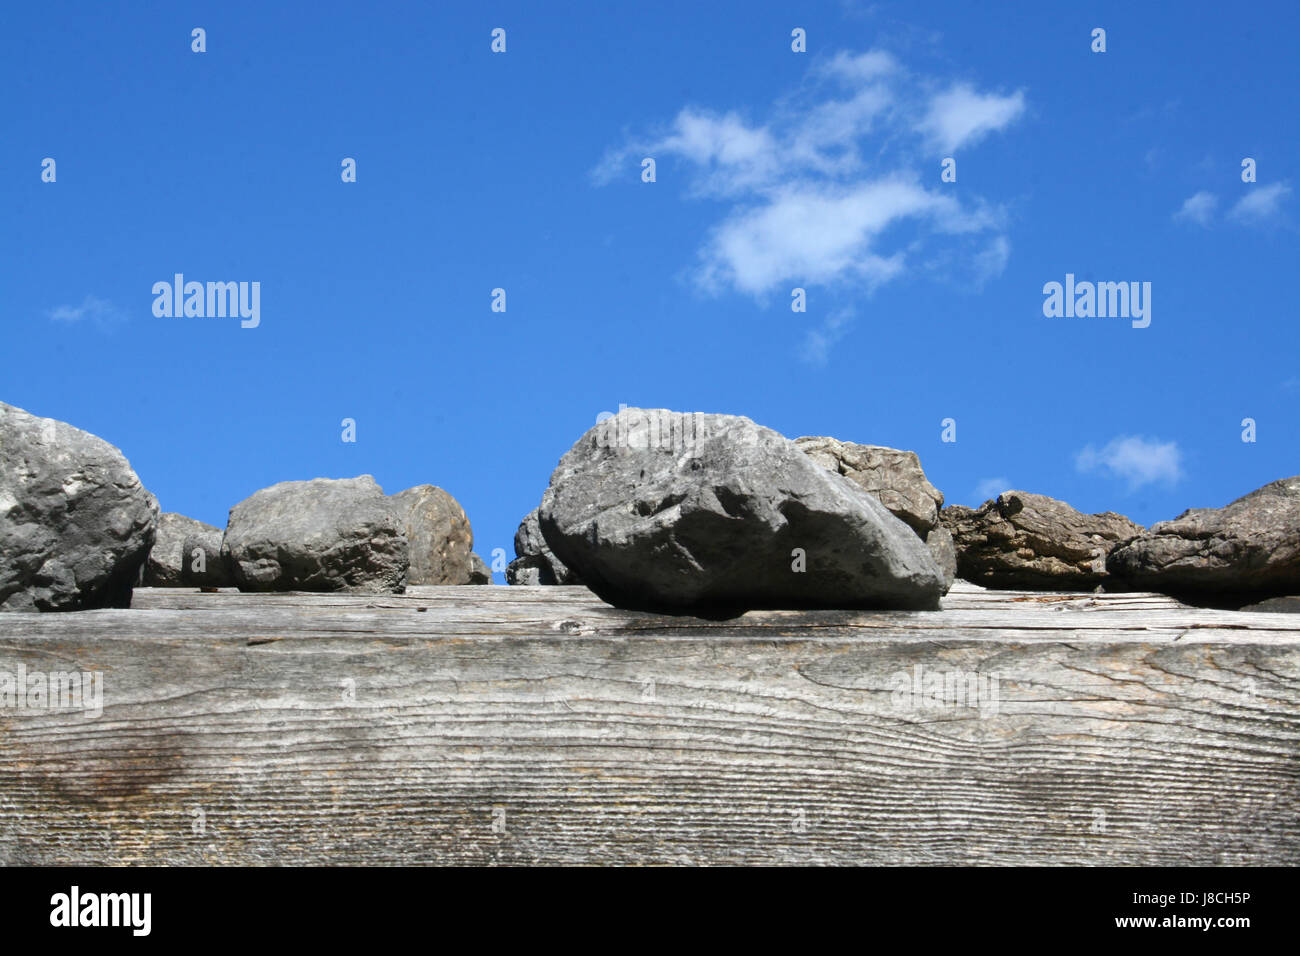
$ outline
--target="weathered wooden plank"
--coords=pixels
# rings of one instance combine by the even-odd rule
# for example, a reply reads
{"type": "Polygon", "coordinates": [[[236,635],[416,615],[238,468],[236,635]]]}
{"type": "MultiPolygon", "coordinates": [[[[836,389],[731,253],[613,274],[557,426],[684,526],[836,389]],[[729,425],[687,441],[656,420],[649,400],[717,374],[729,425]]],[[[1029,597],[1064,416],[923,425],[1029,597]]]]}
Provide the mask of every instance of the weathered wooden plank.
{"type": "Polygon", "coordinates": [[[432,862],[1286,864],[1300,863],[1300,635],[1294,615],[1203,611],[1154,595],[1057,595],[986,591],[959,584],[941,612],[762,612],[722,621],[609,609],[582,588],[415,588],[403,596],[210,594],[140,590],[132,610],[0,617],[0,670],[97,670],[104,679],[104,713],[0,711],[0,861],[7,863],[428,863],[432,862]]]}

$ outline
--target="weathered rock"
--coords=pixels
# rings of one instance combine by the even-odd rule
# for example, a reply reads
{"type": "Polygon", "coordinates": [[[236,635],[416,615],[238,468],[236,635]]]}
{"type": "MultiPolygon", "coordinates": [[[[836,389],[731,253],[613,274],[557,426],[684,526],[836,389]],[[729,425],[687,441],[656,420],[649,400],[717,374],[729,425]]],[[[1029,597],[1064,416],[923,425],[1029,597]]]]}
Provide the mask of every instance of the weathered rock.
{"type": "Polygon", "coordinates": [[[492,571],[485,561],[476,553],[470,552],[470,568],[468,584],[473,585],[489,585],[493,583],[492,571]]]}
{"type": "Polygon", "coordinates": [[[878,499],[893,514],[909,525],[927,544],[944,575],[944,594],[950,588],[955,576],[956,555],[951,536],[945,531],[936,532],[945,497],[927,480],[916,453],[882,446],[855,444],[824,436],[805,436],[795,440],[796,445],[820,465],[848,478],[878,499]]]}
{"type": "Polygon", "coordinates": [[[554,581],[542,582],[541,577],[541,567],[530,560],[517,558],[508,564],[505,574],[508,585],[517,586],[538,586],[544,583],[554,584],[554,581]]]}
{"type": "Polygon", "coordinates": [[[589,430],[562,458],[543,497],[537,518],[546,542],[555,555],[608,603],[628,607],[735,610],[753,607],[862,607],[937,608],[942,588],[941,574],[925,545],[911,529],[859,486],[815,463],[790,440],[743,417],[626,409],[589,430]]]}
{"type": "Polygon", "coordinates": [[[1193,603],[1230,603],[1300,593],[1300,475],[1271,483],[1218,509],[1190,509],[1172,520],[1155,524],[1145,534],[1109,554],[1108,570],[1132,586],[1171,594],[1193,603]]]}
{"type": "Polygon", "coordinates": [[[508,565],[505,573],[508,585],[551,585],[582,584],[577,575],[555,556],[548,546],[538,523],[538,510],[534,509],[521,521],[514,538],[514,545],[517,557],[508,565]]]}
{"type": "Polygon", "coordinates": [[[1241,607],[1240,610],[1247,611],[1278,613],[1300,613],[1300,596],[1291,595],[1275,597],[1241,607]]]}
{"type": "Polygon", "coordinates": [[[104,440],[65,423],[37,416],[0,402],[0,610],[71,610],[130,606],[132,589],[153,543],[159,512],[157,501],[147,492],[121,452],[104,440]]]}
{"type": "Polygon", "coordinates": [[[221,548],[228,556],[236,585],[244,591],[326,591],[403,592],[410,558],[405,530],[388,498],[369,474],[356,478],[282,482],[259,491],[232,508],[221,548]]]}
{"type": "Polygon", "coordinates": [[[953,537],[957,553],[957,573],[960,578],[991,588],[1062,589],[1089,590],[1109,582],[1105,558],[1115,547],[1141,534],[1143,527],[1116,513],[1082,514],[1067,504],[1050,497],[1017,491],[1008,491],[976,509],[953,505],[941,510],[941,520],[953,537]]]}
{"type": "Polygon", "coordinates": [[[955,543],[951,533],[940,523],[927,533],[924,540],[942,575],[944,595],[948,592],[957,576],[957,553],[955,543]]]}
{"type": "Polygon", "coordinates": [[[188,587],[234,587],[235,583],[228,556],[222,549],[223,533],[220,529],[215,537],[207,533],[187,535],[183,543],[183,552],[186,557],[181,576],[182,584],[188,587]]]}
{"type": "Polygon", "coordinates": [[[471,559],[473,536],[470,522],[458,502],[447,492],[435,486],[426,484],[410,488],[389,498],[409,543],[410,564],[406,580],[408,585],[460,585],[472,583],[473,569],[471,559]]]}
{"type": "Polygon", "coordinates": [[[939,523],[939,509],[943,507],[944,497],[928,480],[915,453],[881,446],[856,444],[822,436],[806,436],[794,440],[797,446],[821,465],[848,478],[878,499],[893,514],[905,522],[923,537],[939,523]]]}
{"type": "Polygon", "coordinates": [[[199,586],[222,587],[233,586],[233,581],[221,551],[223,530],[178,513],[163,513],[160,517],[154,544],[144,568],[143,585],[150,587],[168,587],[199,586]],[[202,557],[196,557],[196,551],[201,551],[202,557]]]}

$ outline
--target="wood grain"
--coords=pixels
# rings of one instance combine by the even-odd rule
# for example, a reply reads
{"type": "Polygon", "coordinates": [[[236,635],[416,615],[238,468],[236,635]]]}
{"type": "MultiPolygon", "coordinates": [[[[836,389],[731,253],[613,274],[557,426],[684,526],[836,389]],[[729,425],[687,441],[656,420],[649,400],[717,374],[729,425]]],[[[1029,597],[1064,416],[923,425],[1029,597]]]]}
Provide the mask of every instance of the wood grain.
{"type": "Polygon", "coordinates": [[[754,612],[725,621],[615,610],[580,587],[420,587],[401,595],[263,595],[138,588],[132,610],[0,615],[0,670],[98,670],[105,681],[104,713],[0,711],[0,863],[390,864],[411,863],[1297,864],[1300,860],[1300,618],[1286,614],[1191,609],[1160,596],[985,591],[959,582],[941,612],[754,612]],[[932,701],[911,691],[918,676],[976,678],[979,701],[932,701]]]}

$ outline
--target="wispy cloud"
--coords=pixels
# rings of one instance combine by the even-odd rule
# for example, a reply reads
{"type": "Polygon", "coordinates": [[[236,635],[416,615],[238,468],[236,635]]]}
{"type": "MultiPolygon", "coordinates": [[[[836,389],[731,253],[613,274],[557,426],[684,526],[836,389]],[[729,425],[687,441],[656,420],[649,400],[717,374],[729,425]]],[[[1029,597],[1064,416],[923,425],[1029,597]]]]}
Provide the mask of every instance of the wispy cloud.
{"type": "Polygon", "coordinates": [[[900,67],[896,59],[885,50],[873,50],[856,54],[845,51],[839,51],[828,61],[823,61],[817,68],[818,74],[836,77],[850,84],[859,83],[898,72],[900,67]]]}
{"type": "MultiPolygon", "coordinates": [[[[778,101],[759,118],[686,106],[664,127],[609,150],[591,174],[598,185],[637,176],[642,157],[681,161],[688,196],[726,202],[721,218],[701,237],[692,279],[710,295],[734,291],[762,300],[776,289],[796,284],[842,285],[867,292],[907,272],[911,263],[934,259],[936,244],[959,249],[953,264],[977,284],[1006,268],[1011,243],[1001,233],[1006,218],[1001,209],[939,184],[937,157],[959,146],[968,146],[1015,121],[1026,109],[1023,92],[1006,95],[981,93],[968,83],[944,84],[910,74],[889,52],[875,50],[859,53],[842,52],[813,64],[800,87],[778,101]]],[[[814,356],[834,337],[829,322],[809,336],[814,356]]]]}
{"type": "Polygon", "coordinates": [[[851,308],[842,308],[836,310],[818,327],[808,331],[801,350],[801,359],[816,367],[827,364],[832,346],[847,333],[856,317],[856,311],[851,308]]]}
{"type": "Polygon", "coordinates": [[[1114,439],[1100,449],[1089,444],[1076,455],[1076,467],[1081,472],[1099,471],[1109,476],[1126,480],[1131,491],[1148,484],[1159,483],[1173,485],[1182,479],[1181,452],[1176,442],[1166,442],[1135,436],[1122,436],[1114,439]]]}
{"type": "Polygon", "coordinates": [[[973,493],[975,501],[982,503],[990,499],[995,498],[1002,493],[1013,488],[1007,478],[1000,476],[981,480],[976,486],[973,493]]]}
{"type": "Polygon", "coordinates": [[[1177,221],[1185,221],[1208,227],[1212,219],[1219,200],[1213,193],[1202,190],[1185,200],[1179,210],[1175,213],[1173,218],[1177,221]]]}
{"type": "Polygon", "coordinates": [[[967,214],[956,200],[899,177],[885,177],[853,186],[793,184],[772,192],[765,203],[731,213],[711,234],[702,251],[703,263],[697,275],[702,287],[717,292],[727,285],[758,298],[775,287],[795,282],[822,284],[854,279],[871,289],[899,274],[904,269],[904,253],[901,249],[885,255],[876,250],[876,238],[896,221],[918,218],[940,232],[961,232],[983,227],[979,214],[967,214]]]}
{"type": "Polygon", "coordinates": [[[50,321],[63,324],[88,324],[105,329],[118,325],[126,319],[125,314],[110,302],[88,294],[78,306],[64,305],[48,310],[46,314],[50,321]]]}
{"type": "Polygon", "coordinates": [[[934,97],[925,116],[916,128],[928,135],[935,146],[945,152],[952,152],[961,147],[974,144],[990,133],[1004,128],[1020,117],[1024,111],[1025,105],[1023,93],[1019,91],[1009,96],[977,93],[969,84],[958,84],[947,91],[934,97]]]}
{"type": "Polygon", "coordinates": [[[976,254],[973,259],[976,285],[981,286],[990,279],[994,278],[1004,271],[1009,261],[1011,248],[1010,243],[1005,235],[996,235],[984,249],[976,254]]]}
{"type": "Polygon", "coordinates": [[[1228,217],[1238,222],[1250,224],[1259,224],[1273,219],[1278,215],[1282,201],[1293,191],[1288,183],[1280,182],[1262,186],[1251,186],[1246,195],[1229,210],[1228,217]]]}

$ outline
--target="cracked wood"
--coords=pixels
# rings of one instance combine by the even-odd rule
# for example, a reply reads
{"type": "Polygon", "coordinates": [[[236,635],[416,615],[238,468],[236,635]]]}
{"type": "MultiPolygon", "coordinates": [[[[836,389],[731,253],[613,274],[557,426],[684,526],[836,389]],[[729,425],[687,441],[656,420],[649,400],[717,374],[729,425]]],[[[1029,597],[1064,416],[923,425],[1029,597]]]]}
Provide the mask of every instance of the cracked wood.
{"type": "Polygon", "coordinates": [[[104,714],[0,711],[0,863],[438,863],[1287,864],[1300,863],[1300,632],[1295,615],[1193,609],[1156,595],[993,592],[959,582],[939,612],[764,611],[725,621],[618,611],[579,587],[420,587],[401,595],[250,594],[138,589],[132,610],[0,616],[0,670],[95,670],[104,674],[104,714]],[[958,685],[985,696],[951,699],[958,685]]]}

